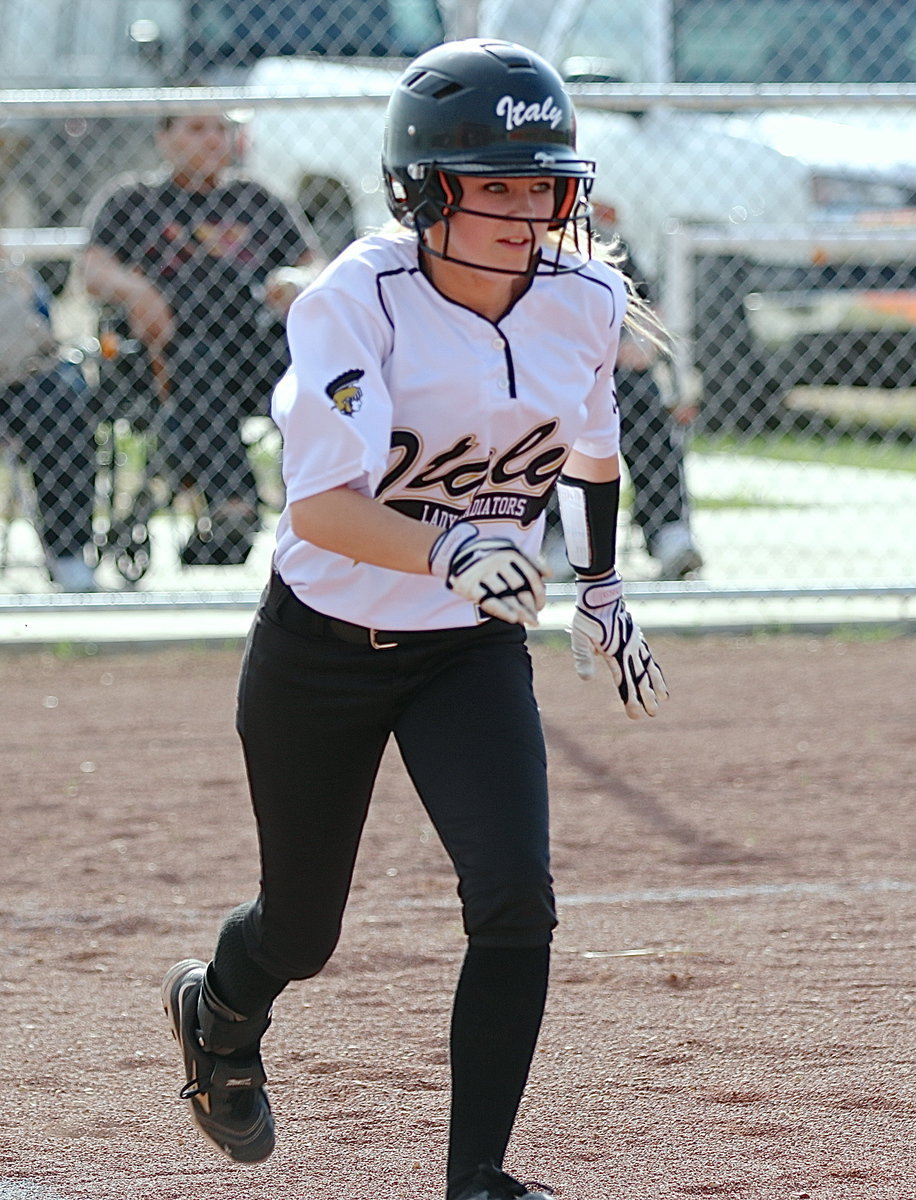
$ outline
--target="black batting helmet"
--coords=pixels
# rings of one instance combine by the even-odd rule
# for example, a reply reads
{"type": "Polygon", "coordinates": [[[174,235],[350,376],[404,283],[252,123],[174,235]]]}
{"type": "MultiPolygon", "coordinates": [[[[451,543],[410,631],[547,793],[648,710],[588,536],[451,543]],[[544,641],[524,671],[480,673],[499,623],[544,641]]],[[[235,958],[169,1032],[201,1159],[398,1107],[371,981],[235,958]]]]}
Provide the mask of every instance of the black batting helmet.
{"type": "Polygon", "coordinates": [[[460,208],[460,188],[454,176],[555,178],[556,200],[551,228],[563,229],[579,208],[585,211],[596,164],[577,155],[575,113],[559,73],[539,55],[517,44],[499,40],[469,39],[445,43],[422,54],[404,71],[389,101],[382,153],[382,165],[389,209],[400,222],[422,231],[460,208]]]}

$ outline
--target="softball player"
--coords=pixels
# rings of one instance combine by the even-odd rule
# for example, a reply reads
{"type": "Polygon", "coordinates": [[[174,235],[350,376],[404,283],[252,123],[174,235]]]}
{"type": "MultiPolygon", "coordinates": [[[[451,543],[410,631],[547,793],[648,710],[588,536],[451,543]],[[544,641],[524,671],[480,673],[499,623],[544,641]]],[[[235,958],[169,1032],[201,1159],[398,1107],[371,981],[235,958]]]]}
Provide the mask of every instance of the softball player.
{"type": "Polygon", "coordinates": [[[608,663],[629,716],[654,715],[667,692],[661,673],[626,607],[614,565],[619,433],[612,373],[627,296],[621,273],[575,249],[595,165],[576,155],[572,106],[554,69],[516,44],[472,40],[435,47],[408,67],[390,101],[383,153],[385,184],[399,227],[353,243],[293,305],[288,322],[292,366],[274,391],[273,415],[282,432],[287,504],[279,524],[273,573],[250,633],[240,680],[237,716],[261,847],[261,893],[226,917],[210,964],[184,959],[165,975],[162,1000],[185,1060],[183,1092],[203,1133],[237,1162],[260,1161],[274,1148],[274,1130],[259,1050],[273,1001],[289,983],[317,975],[337,944],[360,835],[382,753],[392,733],[427,812],[455,866],[468,945],[453,1005],[450,1038],[452,1088],[446,1200],[506,1200],[527,1190],[501,1168],[543,1016],[555,908],[549,864],[545,752],[524,637],[546,600],[538,554],[547,497],[559,485],[569,555],[581,581],[572,635],[576,668],[586,678],[600,659],[608,663]]]}

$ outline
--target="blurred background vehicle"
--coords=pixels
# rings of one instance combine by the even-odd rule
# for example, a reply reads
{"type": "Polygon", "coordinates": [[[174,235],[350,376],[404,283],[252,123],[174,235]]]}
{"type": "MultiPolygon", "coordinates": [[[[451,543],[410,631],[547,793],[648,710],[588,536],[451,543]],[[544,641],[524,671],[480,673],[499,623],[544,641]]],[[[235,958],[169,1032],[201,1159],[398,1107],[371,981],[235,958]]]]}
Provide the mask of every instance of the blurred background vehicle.
{"type": "MultiPolygon", "coordinates": [[[[823,389],[912,388],[916,383],[916,322],[911,244],[887,235],[916,228],[916,121],[911,107],[880,111],[871,105],[842,106],[843,90],[865,84],[891,94],[892,86],[916,80],[916,6],[891,0],[585,0],[541,10],[529,0],[485,0],[481,10],[481,28],[531,39],[573,79],[589,86],[580,100],[582,146],[603,165],[597,197],[615,213],[618,228],[659,276],[665,274],[664,243],[672,231],[714,226],[728,233],[726,249],[695,254],[690,339],[704,394],[699,427],[752,431],[797,421],[785,403],[801,409],[810,428],[815,405],[827,413],[850,412],[856,399],[878,416],[888,407],[873,397],[825,394],[823,389]],[[632,119],[591,108],[604,84],[733,92],[712,110],[709,96],[685,112],[661,105],[632,110],[632,119]],[[835,90],[838,103],[833,108],[754,109],[752,94],[740,108],[741,91],[802,88],[823,84],[835,90]]],[[[910,401],[911,424],[916,425],[916,402],[910,401]]]]}
{"type": "MultiPolygon", "coordinates": [[[[444,38],[446,30],[436,0],[252,0],[246,4],[233,0],[1,0],[0,77],[7,89],[41,88],[70,89],[149,87],[195,82],[217,85],[244,84],[253,65],[267,55],[306,55],[344,59],[409,57],[444,38]]],[[[152,169],[158,163],[152,139],[154,116],[127,117],[91,116],[91,105],[86,115],[64,118],[33,116],[0,124],[0,161],[5,179],[0,195],[0,226],[17,228],[79,226],[89,197],[106,181],[120,174],[152,169]]],[[[36,264],[53,291],[60,291],[66,277],[66,264],[49,262],[36,264]]]]}
{"type": "MultiPolygon", "coordinates": [[[[809,420],[815,389],[916,387],[916,319],[907,244],[874,233],[916,228],[916,121],[911,110],[842,106],[843,90],[855,85],[906,82],[916,78],[916,7],[887,0],[515,0],[485,0],[479,7],[479,32],[521,40],[559,65],[577,97],[582,151],[599,162],[593,198],[596,227],[621,233],[650,273],[675,326],[680,318],[667,258],[675,235],[716,228],[728,237],[724,248],[693,255],[690,326],[677,328],[692,343],[690,369],[703,393],[702,426],[755,431],[787,420],[786,396],[805,386],[809,420]],[[753,108],[754,86],[835,84],[839,107],[830,110],[753,108]]],[[[335,63],[314,57],[263,58],[252,68],[251,83],[283,92],[299,89],[316,100],[315,110],[257,110],[252,123],[249,167],[306,211],[333,253],[359,232],[382,223],[387,215],[378,177],[377,145],[395,67],[335,63]],[[347,128],[345,147],[328,135],[331,128],[347,128]]]]}

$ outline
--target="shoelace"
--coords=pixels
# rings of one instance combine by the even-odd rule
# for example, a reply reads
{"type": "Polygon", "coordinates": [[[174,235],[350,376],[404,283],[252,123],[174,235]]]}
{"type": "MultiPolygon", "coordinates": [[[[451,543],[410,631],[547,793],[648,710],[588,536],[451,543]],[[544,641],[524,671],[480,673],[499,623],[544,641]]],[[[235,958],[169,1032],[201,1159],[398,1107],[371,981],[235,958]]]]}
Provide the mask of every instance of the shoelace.
{"type": "Polygon", "coordinates": [[[179,1098],[183,1100],[193,1099],[198,1096],[204,1095],[212,1088],[209,1082],[201,1084],[197,1079],[187,1081],[179,1093],[179,1098]]]}

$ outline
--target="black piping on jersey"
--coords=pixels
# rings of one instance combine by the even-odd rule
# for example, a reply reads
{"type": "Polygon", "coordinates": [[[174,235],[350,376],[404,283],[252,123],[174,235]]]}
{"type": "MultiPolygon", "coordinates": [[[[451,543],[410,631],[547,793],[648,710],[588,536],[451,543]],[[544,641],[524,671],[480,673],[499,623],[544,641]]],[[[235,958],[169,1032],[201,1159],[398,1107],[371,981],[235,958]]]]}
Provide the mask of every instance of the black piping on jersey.
{"type": "MultiPolygon", "coordinates": [[[[376,277],[376,286],[380,307],[394,332],[395,324],[385,304],[382,283],[383,279],[405,274],[412,276],[418,274],[422,275],[441,299],[472,314],[497,330],[503,342],[505,355],[510,398],[517,398],[515,369],[508,338],[498,324],[466,305],[454,300],[440,292],[421,268],[421,266],[407,268],[398,268],[379,273],[376,277]]],[[[528,281],[524,290],[515,298],[500,319],[501,320],[510,312],[531,287],[533,280],[533,275],[528,281]]]]}
{"type": "MultiPolygon", "coordinates": [[[[500,334],[504,344],[509,387],[509,394],[511,398],[517,398],[514,364],[509,341],[501,329],[500,334]]],[[[499,329],[498,323],[494,326],[499,329]]]]}
{"type": "Polygon", "coordinates": [[[376,276],[376,288],[380,306],[393,331],[395,330],[395,324],[385,304],[382,287],[382,280],[386,278],[401,275],[401,274],[414,275],[419,272],[419,267],[414,267],[408,268],[402,267],[378,273],[376,276]]]}
{"type": "MultiPolygon", "coordinates": [[[[436,287],[427,270],[430,254],[424,259],[421,254],[418,260],[418,268],[421,274],[437,294],[447,302],[463,309],[484,320],[498,328],[498,323],[492,321],[473,308],[449,297],[443,293],[436,287]]],[[[536,276],[536,270],[532,269],[524,274],[519,274],[515,272],[498,272],[502,274],[510,274],[517,278],[526,278],[525,287],[511,301],[509,305],[499,318],[501,320],[510,313],[522,297],[527,294],[533,283],[536,276]]],[[[451,259],[438,255],[433,255],[443,261],[452,262],[471,267],[476,264],[465,263],[461,260],[451,259]]],[[[534,260],[535,266],[540,259],[540,251],[538,251],[534,260]]],[[[422,251],[422,246],[418,242],[418,246],[422,251]]],[[[485,267],[480,269],[487,270],[485,267]]]]}
{"type": "Polygon", "coordinates": [[[585,273],[590,263],[586,262],[569,274],[576,274],[585,281],[600,287],[610,293],[612,305],[611,327],[616,317],[616,299],[612,288],[602,280],[594,277],[585,273]]]}
{"type": "MultiPolygon", "coordinates": [[[[471,313],[496,329],[503,341],[505,356],[510,398],[517,398],[515,368],[509,339],[500,327],[499,322],[494,322],[468,306],[446,296],[438,290],[423,270],[421,265],[409,268],[402,267],[378,273],[376,277],[376,288],[380,306],[393,331],[395,327],[392,317],[386,306],[383,293],[382,280],[404,274],[412,276],[419,273],[444,301],[471,313]]],[[[608,284],[585,273],[588,262],[569,273],[606,290],[610,294],[612,306],[611,327],[616,316],[616,300],[613,290],[608,284]]],[[[529,277],[525,288],[512,302],[500,319],[503,320],[528,291],[534,282],[534,275],[529,277]]]]}

